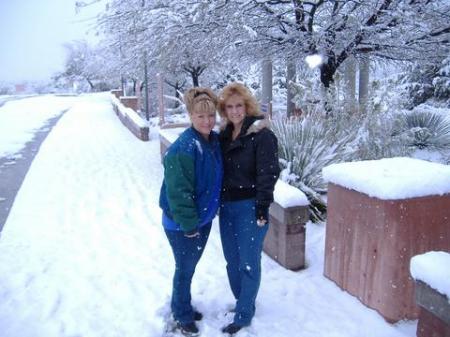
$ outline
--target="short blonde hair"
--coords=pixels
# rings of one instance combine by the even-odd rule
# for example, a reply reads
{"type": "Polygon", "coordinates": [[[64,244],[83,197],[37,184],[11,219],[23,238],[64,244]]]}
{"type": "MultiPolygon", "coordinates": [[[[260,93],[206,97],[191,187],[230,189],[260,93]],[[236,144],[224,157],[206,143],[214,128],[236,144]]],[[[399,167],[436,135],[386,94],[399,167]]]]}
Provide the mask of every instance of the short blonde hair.
{"type": "Polygon", "coordinates": [[[214,92],[210,89],[205,87],[196,87],[187,90],[183,95],[183,99],[187,110],[189,114],[193,114],[195,112],[202,113],[207,112],[205,113],[215,112],[217,108],[218,99],[214,92]]]}
{"type": "Polygon", "coordinates": [[[219,98],[218,108],[219,114],[223,119],[227,120],[226,112],[225,108],[226,102],[231,96],[236,95],[240,96],[243,98],[246,110],[246,114],[249,116],[256,116],[261,114],[258,103],[256,99],[247,87],[240,83],[235,82],[227,85],[223,88],[219,98]]]}

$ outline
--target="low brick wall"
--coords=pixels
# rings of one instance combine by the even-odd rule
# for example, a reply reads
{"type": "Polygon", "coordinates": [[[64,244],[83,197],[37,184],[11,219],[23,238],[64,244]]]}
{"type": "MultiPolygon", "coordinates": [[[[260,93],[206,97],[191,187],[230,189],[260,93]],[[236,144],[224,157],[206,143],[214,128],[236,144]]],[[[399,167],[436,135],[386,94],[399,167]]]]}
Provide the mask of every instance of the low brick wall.
{"type": "Polygon", "coordinates": [[[160,141],[160,152],[161,158],[162,158],[167,149],[180,133],[190,125],[189,123],[175,123],[171,124],[167,124],[161,125],[160,130],[161,130],[159,135],[160,141]],[[169,130],[172,129],[178,129],[175,134],[170,137],[169,137],[168,133],[164,132],[164,130],[169,130]]]}
{"type": "MultiPolygon", "coordinates": [[[[119,119],[122,123],[125,126],[139,139],[143,141],[149,141],[149,127],[140,125],[127,114],[120,110],[125,107],[120,107],[121,101],[112,99],[112,102],[114,110],[119,119]]],[[[140,118],[134,110],[133,113],[136,113],[136,118],[140,118]]]]}
{"type": "Polygon", "coordinates": [[[120,99],[120,101],[125,107],[130,108],[136,112],[138,111],[138,97],[134,96],[121,96],[120,99]]]}
{"type": "Polygon", "coordinates": [[[113,94],[117,99],[120,99],[121,96],[123,96],[123,91],[120,89],[114,89],[110,91],[112,95],[113,94]]]}

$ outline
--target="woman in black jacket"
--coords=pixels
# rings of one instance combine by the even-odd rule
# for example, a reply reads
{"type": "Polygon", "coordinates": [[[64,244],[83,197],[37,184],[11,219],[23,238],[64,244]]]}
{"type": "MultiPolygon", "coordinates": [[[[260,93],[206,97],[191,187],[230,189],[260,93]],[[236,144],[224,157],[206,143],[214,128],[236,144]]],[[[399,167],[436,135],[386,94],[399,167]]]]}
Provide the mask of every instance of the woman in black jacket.
{"type": "Polygon", "coordinates": [[[255,302],[261,279],[261,254],[264,240],[269,224],[268,210],[273,198],[273,191],[280,172],[277,149],[277,139],[269,127],[269,123],[260,113],[256,99],[244,85],[237,83],[231,83],[224,88],[219,98],[218,110],[225,123],[220,133],[220,139],[223,158],[224,172],[219,220],[222,245],[227,265],[227,273],[232,292],[236,300],[235,314],[233,322],[222,329],[224,333],[234,334],[243,327],[250,325],[255,312],[255,302]]]}

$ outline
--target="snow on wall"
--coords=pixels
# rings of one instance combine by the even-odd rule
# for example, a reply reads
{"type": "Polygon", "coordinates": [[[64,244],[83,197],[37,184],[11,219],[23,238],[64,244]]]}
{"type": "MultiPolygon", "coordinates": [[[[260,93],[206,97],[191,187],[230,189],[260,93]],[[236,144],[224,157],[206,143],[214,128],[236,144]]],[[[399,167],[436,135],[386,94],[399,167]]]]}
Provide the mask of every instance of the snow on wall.
{"type": "Polygon", "coordinates": [[[111,99],[113,103],[118,109],[119,113],[123,115],[124,116],[126,116],[131,120],[139,127],[148,127],[148,125],[147,121],[137,114],[133,109],[125,107],[114,95],[111,95],[111,99]]]}
{"type": "Polygon", "coordinates": [[[402,157],[385,158],[384,159],[342,163],[329,165],[322,170],[325,181],[329,182],[384,200],[393,200],[427,196],[432,195],[442,195],[450,193],[450,166],[417,159],[402,157]]]}
{"type": "Polygon", "coordinates": [[[281,205],[281,206],[285,208],[297,206],[306,206],[310,204],[305,194],[300,190],[279,179],[278,180],[275,186],[274,195],[274,201],[281,205]]]}
{"type": "Polygon", "coordinates": [[[446,295],[450,300],[450,253],[439,251],[431,251],[423,254],[414,256],[411,260],[410,265],[410,272],[413,278],[417,280],[421,280],[440,293],[446,295]]]}

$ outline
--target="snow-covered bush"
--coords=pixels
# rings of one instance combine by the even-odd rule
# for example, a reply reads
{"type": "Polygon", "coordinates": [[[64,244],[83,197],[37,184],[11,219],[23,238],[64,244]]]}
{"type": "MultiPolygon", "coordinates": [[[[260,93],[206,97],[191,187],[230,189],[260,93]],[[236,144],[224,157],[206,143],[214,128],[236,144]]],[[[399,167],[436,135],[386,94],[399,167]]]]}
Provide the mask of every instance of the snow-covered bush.
{"type": "Polygon", "coordinates": [[[316,220],[324,220],[326,206],[321,194],[325,193],[327,187],[322,177],[322,168],[333,163],[349,159],[351,154],[347,146],[355,136],[356,128],[344,127],[343,120],[349,117],[342,115],[325,118],[318,113],[313,113],[303,118],[281,118],[273,120],[273,130],[278,138],[280,162],[283,168],[281,179],[300,189],[307,195],[311,205],[311,219],[316,220]]]}
{"type": "Polygon", "coordinates": [[[11,85],[0,83],[0,95],[9,95],[13,93],[13,90],[12,85],[11,85]]]}
{"type": "Polygon", "coordinates": [[[450,103],[450,56],[438,63],[421,65],[417,65],[408,72],[404,79],[407,87],[408,95],[408,104],[404,107],[411,109],[431,99],[437,101],[446,102],[448,107],[450,103]]]}
{"type": "Polygon", "coordinates": [[[433,80],[434,92],[434,97],[438,100],[447,102],[447,107],[450,107],[450,57],[447,57],[442,63],[442,65],[437,75],[433,80]]]}
{"type": "Polygon", "coordinates": [[[399,136],[407,147],[422,149],[426,148],[434,150],[446,150],[450,149],[450,121],[446,119],[440,114],[428,110],[424,107],[419,107],[412,111],[401,114],[398,120],[394,134],[399,136]]]}
{"type": "Polygon", "coordinates": [[[397,124],[398,124],[396,115],[391,114],[384,112],[371,111],[367,115],[362,124],[355,145],[354,160],[374,160],[384,158],[388,158],[400,156],[408,156],[410,151],[399,136],[396,136],[397,124]]]}
{"type": "Polygon", "coordinates": [[[303,76],[301,81],[295,82],[291,82],[290,90],[292,91],[293,95],[293,101],[297,108],[301,109],[302,113],[308,115],[317,111],[318,107],[324,106],[322,85],[318,79],[310,76],[303,76]]]}

